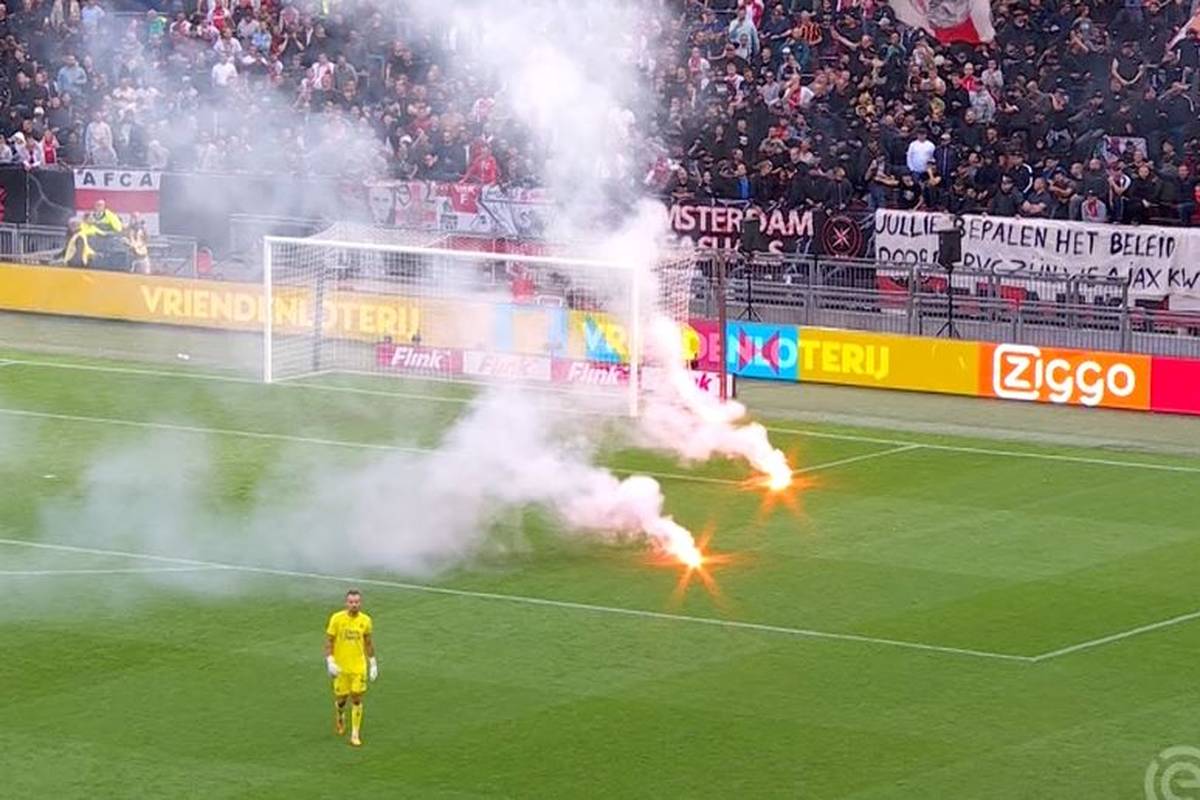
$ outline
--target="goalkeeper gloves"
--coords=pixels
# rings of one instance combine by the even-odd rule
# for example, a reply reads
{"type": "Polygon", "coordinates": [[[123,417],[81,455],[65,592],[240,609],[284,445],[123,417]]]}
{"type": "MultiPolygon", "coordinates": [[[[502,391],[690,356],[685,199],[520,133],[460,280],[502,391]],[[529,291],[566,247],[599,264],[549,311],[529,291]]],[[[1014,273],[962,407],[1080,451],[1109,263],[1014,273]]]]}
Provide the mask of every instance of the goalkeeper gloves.
{"type": "Polygon", "coordinates": [[[332,677],[338,677],[340,670],[333,656],[331,655],[326,657],[326,663],[328,674],[332,677]]]}
{"type": "Polygon", "coordinates": [[[377,678],[378,674],[378,669],[377,662],[375,657],[371,657],[369,660],[369,670],[368,672],[370,681],[374,682],[377,678]]]}

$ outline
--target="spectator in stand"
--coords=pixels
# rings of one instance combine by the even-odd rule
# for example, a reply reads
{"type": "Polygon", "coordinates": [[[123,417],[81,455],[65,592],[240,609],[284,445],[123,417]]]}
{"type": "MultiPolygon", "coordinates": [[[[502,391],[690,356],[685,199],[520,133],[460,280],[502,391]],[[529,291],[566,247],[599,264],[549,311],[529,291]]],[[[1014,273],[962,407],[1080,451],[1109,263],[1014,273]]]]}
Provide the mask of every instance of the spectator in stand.
{"type": "Polygon", "coordinates": [[[1049,218],[1057,205],[1053,195],[1049,191],[1047,183],[1044,178],[1038,177],[1033,180],[1032,190],[1025,198],[1021,205],[1021,212],[1022,216],[1030,217],[1049,218]]]}
{"type": "Polygon", "coordinates": [[[928,138],[927,130],[922,128],[917,130],[915,139],[908,146],[906,152],[906,164],[910,173],[919,180],[924,177],[927,169],[933,158],[936,147],[928,138]]]}
{"type": "Polygon", "coordinates": [[[1192,174],[1191,168],[1186,162],[1163,174],[1157,200],[1166,213],[1172,214],[1180,225],[1189,225],[1195,213],[1196,207],[1195,197],[1197,185],[1197,180],[1192,174]]]}
{"type": "Polygon", "coordinates": [[[227,54],[222,56],[220,61],[213,65],[211,72],[211,84],[214,90],[221,91],[230,90],[235,85],[238,74],[237,68],[234,62],[234,55],[227,54]]]}
{"type": "Polygon", "coordinates": [[[77,94],[84,90],[88,84],[88,75],[79,63],[74,54],[67,54],[64,59],[63,65],[59,70],[56,76],[56,86],[59,94],[77,94]]]}
{"type": "Polygon", "coordinates": [[[1108,201],[1107,206],[1112,219],[1121,222],[1127,221],[1127,197],[1131,184],[1131,179],[1123,170],[1120,162],[1115,162],[1110,166],[1107,182],[1108,201]]]}
{"type": "Polygon", "coordinates": [[[1142,163],[1137,169],[1130,182],[1130,187],[1127,195],[1129,221],[1136,224],[1148,222],[1151,216],[1157,199],[1160,193],[1160,185],[1157,176],[1153,174],[1148,164],[1142,163]]]}
{"type": "Polygon", "coordinates": [[[1103,223],[1108,221],[1108,209],[1100,199],[1096,190],[1088,187],[1085,191],[1085,196],[1079,207],[1079,217],[1083,222],[1096,223],[1103,223]]]}
{"type": "MultiPolygon", "coordinates": [[[[499,180],[499,167],[488,143],[481,140],[474,146],[471,160],[462,180],[467,183],[477,183],[485,185],[495,185],[499,180]]],[[[683,171],[684,177],[687,171],[683,171]]]]}
{"type": "Polygon", "coordinates": [[[995,216],[1012,217],[1017,215],[1024,203],[1024,199],[1020,191],[1015,188],[1013,178],[1006,174],[1001,178],[999,191],[992,199],[988,207],[988,214],[995,216]]]}
{"type": "Polygon", "coordinates": [[[760,48],[758,32],[747,10],[746,6],[742,5],[738,9],[734,18],[728,26],[728,40],[736,44],[739,50],[739,57],[745,59],[751,54],[757,52],[760,48]],[[743,47],[746,53],[741,52],[743,47]]]}

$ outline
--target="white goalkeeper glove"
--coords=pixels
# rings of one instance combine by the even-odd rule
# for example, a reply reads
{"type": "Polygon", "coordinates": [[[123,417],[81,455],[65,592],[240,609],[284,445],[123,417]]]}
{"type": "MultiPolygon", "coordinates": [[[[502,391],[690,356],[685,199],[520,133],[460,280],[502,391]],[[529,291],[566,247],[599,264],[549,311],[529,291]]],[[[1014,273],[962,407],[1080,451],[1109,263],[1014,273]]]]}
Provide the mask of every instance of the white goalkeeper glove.
{"type": "Polygon", "coordinates": [[[326,663],[328,674],[332,677],[336,677],[340,674],[340,670],[333,656],[331,655],[326,657],[326,663]]]}
{"type": "Polygon", "coordinates": [[[375,657],[371,657],[369,660],[368,670],[369,680],[373,682],[378,678],[378,665],[375,657]]]}

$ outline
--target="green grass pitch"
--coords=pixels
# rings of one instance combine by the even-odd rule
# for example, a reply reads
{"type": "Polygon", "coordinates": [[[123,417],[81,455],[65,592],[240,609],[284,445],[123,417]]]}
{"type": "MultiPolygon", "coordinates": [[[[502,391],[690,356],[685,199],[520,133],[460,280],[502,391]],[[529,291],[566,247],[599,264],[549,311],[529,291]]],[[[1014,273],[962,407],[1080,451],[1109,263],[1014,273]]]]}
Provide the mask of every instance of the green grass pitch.
{"type": "MultiPolygon", "coordinates": [[[[732,558],[713,570],[715,592],[693,582],[681,593],[678,570],[648,565],[642,548],[564,540],[534,510],[497,524],[496,538],[526,528],[527,548],[487,554],[428,588],[403,585],[404,576],[323,566],[324,577],[224,570],[170,559],[208,551],[188,537],[237,537],[236,527],[214,530],[210,521],[247,514],[264,485],[280,487],[314,463],[355,465],[379,456],[379,445],[429,446],[464,407],[451,389],[372,382],[373,393],[112,371],[139,365],[72,361],[101,369],[69,369],[43,358],[41,364],[0,363],[0,739],[0,796],[8,798],[569,798],[1141,798],[1147,765],[1166,746],[1200,744],[1200,583],[1200,458],[777,422],[772,437],[810,472],[797,509],[762,509],[762,496],[736,485],[748,473],[730,462],[690,468],[647,453],[613,453],[612,467],[661,473],[670,512],[694,530],[713,530],[712,547],[732,558]],[[382,676],[368,694],[361,751],[334,737],[320,648],[323,622],[351,581],[359,579],[375,623],[382,676]],[[192,500],[174,509],[176,552],[108,554],[137,539],[119,530],[122,502],[174,502],[182,479],[192,500]],[[127,455],[129,493],[99,510],[87,505],[89,464],[121,452],[127,455]],[[188,461],[202,448],[211,461],[209,474],[188,461]],[[27,542],[85,547],[45,550],[27,542]]],[[[247,565],[235,550],[221,562],[247,565]]]]}

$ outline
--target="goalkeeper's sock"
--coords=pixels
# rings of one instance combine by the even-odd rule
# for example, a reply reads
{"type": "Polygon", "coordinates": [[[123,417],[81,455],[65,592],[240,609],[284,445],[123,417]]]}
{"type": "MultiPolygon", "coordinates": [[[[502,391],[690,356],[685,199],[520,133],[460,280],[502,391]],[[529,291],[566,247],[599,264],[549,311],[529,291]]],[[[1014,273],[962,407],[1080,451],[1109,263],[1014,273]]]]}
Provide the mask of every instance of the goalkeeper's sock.
{"type": "Polygon", "coordinates": [[[352,704],[351,713],[351,732],[352,738],[358,739],[363,715],[363,707],[361,703],[356,704],[352,704]]]}
{"type": "Polygon", "coordinates": [[[344,725],[345,701],[339,702],[335,700],[335,730],[338,735],[344,734],[344,725]]]}

